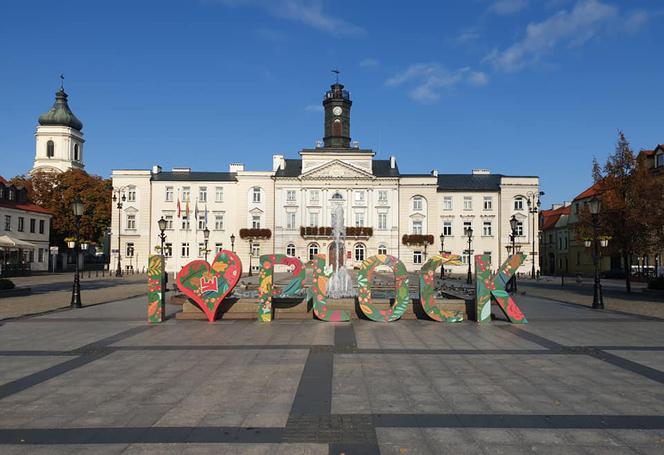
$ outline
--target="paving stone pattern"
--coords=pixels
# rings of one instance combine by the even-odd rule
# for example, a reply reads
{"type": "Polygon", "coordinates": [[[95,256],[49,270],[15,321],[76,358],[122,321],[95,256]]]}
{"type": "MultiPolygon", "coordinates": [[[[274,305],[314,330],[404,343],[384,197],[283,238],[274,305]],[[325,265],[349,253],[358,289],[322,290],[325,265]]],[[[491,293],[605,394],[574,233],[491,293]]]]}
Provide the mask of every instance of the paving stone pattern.
{"type": "MultiPolygon", "coordinates": [[[[664,453],[664,321],[655,318],[595,310],[539,298],[523,297],[518,300],[530,323],[519,327],[499,319],[485,326],[473,323],[447,324],[416,320],[381,323],[360,320],[344,323],[289,321],[169,321],[151,327],[144,322],[145,298],[138,298],[0,323],[0,454],[77,453],[268,453],[272,454],[475,453],[483,454],[548,453],[664,453]]],[[[503,318],[496,307],[494,317],[503,318]]]]}

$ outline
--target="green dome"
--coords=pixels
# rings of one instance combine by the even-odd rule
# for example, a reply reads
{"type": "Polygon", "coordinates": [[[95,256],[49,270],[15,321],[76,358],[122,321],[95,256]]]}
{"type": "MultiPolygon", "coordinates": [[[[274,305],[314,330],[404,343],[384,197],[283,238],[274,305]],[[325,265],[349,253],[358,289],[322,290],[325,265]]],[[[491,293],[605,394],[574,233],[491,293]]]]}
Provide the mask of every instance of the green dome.
{"type": "Polygon", "coordinates": [[[56,92],[56,99],[52,108],[47,112],[41,115],[38,120],[39,124],[45,126],[66,126],[78,130],[82,130],[83,124],[73,113],[70,109],[67,102],[68,95],[67,95],[62,87],[60,90],[56,92]]]}

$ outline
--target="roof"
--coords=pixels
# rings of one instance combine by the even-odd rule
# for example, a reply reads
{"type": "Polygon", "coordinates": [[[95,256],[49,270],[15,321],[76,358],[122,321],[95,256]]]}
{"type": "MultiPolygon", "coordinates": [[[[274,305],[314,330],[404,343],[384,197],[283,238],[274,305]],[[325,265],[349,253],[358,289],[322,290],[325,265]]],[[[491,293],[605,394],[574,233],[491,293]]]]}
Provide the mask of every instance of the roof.
{"type": "Polygon", "coordinates": [[[302,167],[302,159],[285,159],[285,164],[284,169],[279,168],[275,174],[276,177],[297,177],[301,175],[302,167]]]}
{"type": "Polygon", "coordinates": [[[601,185],[602,181],[596,183],[591,186],[574,198],[573,202],[574,201],[590,198],[597,195],[601,193],[601,185]]]}
{"type": "Polygon", "coordinates": [[[155,181],[237,181],[236,173],[232,172],[163,172],[152,175],[152,180],[155,181]]]}
{"type": "Polygon", "coordinates": [[[543,218],[543,222],[540,230],[547,230],[553,228],[557,223],[562,215],[571,215],[571,205],[567,205],[556,209],[544,210],[541,211],[540,214],[543,218]]]}
{"type": "MultiPolygon", "coordinates": [[[[391,169],[390,160],[372,160],[372,172],[375,177],[399,177],[398,165],[391,169]]],[[[285,165],[284,169],[279,169],[275,174],[276,177],[299,177],[302,172],[302,159],[285,159],[285,165]]]]}
{"type": "Polygon", "coordinates": [[[66,126],[80,131],[83,126],[82,122],[75,116],[69,107],[67,100],[68,96],[65,92],[63,88],[62,88],[56,92],[56,99],[51,109],[39,117],[38,121],[40,125],[66,126]]]}
{"type": "Polygon", "coordinates": [[[38,213],[42,213],[52,215],[51,211],[45,208],[33,203],[16,203],[6,202],[2,201],[4,202],[0,202],[0,208],[8,208],[25,211],[38,213]]]}
{"type": "Polygon", "coordinates": [[[438,174],[438,190],[441,191],[499,191],[502,175],[500,174],[438,174]]]}
{"type": "Polygon", "coordinates": [[[5,185],[9,185],[9,182],[5,179],[3,178],[5,177],[0,176],[0,183],[4,184],[5,185]]]}

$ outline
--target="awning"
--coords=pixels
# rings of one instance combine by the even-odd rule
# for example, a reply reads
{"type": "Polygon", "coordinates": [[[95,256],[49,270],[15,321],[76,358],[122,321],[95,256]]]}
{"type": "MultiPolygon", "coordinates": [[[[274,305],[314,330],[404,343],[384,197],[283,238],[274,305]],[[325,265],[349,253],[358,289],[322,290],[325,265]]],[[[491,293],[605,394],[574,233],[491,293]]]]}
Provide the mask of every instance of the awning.
{"type": "Polygon", "coordinates": [[[14,238],[8,235],[0,235],[0,247],[3,248],[28,249],[33,249],[31,250],[37,249],[35,245],[29,242],[14,238]]]}

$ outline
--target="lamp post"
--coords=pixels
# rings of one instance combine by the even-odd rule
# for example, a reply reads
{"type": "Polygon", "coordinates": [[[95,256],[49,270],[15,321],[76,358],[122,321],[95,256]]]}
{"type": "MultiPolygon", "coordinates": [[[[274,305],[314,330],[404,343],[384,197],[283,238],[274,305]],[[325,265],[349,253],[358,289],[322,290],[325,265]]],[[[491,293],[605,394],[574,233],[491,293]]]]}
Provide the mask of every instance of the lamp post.
{"type": "Polygon", "coordinates": [[[594,287],[592,309],[604,309],[603,298],[599,272],[599,256],[600,252],[599,247],[598,233],[599,225],[600,200],[596,198],[592,198],[589,202],[589,207],[592,219],[593,237],[593,254],[594,276],[594,287]]]}
{"type": "Polygon", "coordinates": [[[235,252],[234,247],[235,239],[235,235],[233,234],[232,233],[230,237],[231,245],[231,250],[233,253],[235,252]]]}
{"type": "Polygon", "coordinates": [[[252,275],[252,266],[253,248],[253,244],[251,238],[249,241],[249,267],[248,276],[251,277],[252,275]]]}
{"type": "Polygon", "coordinates": [[[209,239],[210,231],[206,226],[204,230],[203,229],[204,239],[204,248],[205,260],[207,263],[208,257],[208,243],[209,239]]]}
{"type": "Polygon", "coordinates": [[[112,198],[113,202],[117,202],[118,216],[118,253],[117,262],[116,277],[122,277],[121,260],[121,213],[123,206],[123,204],[126,200],[126,196],[124,193],[124,187],[113,190],[113,196],[112,198]]]}
{"type": "MultiPolygon", "coordinates": [[[[516,235],[517,228],[519,223],[514,214],[510,220],[510,224],[511,232],[510,237],[512,245],[512,254],[516,254],[516,247],[515,243],[516,235]]],[[[517,269],[511,279],[512,284],[511,289],[513,292],[517,292],[517,275],[518,269],[517,269]]]]}
{"type": "Polygon", "coordinates": [[[531,260],[532,265],[531,268],[531,278],[535,278],[536,274],[535,259],[535,238],[536,222],[537,214],[541,205],[540,197],[546,193],[539,191],[541,192],[529,192],[526,194],[527,200],[528,211],[531,216],[532,220],[532,231],[531,235],[532,239],[531,260]]]}
{"type": "Polygon", "coordinates": [[[468,239],[468,265],[467,280],[467,284],[472,284],[471,262],[471,253],[472,239],[473,231],[472,227],[468,227],[466,230],[465,234],[467,235],[468,239]]]}
{"type": "Polygon", "coordinates": [[[166,238],[166,236],[164,232],[168,226],[168,222],[162,217],[158,221],[158,227],[160,231],[159,237],[160,239],[160,251],[161,259],[163,267],[161,279],[161,303],[162,301],[161,310],[161,319],[165,321],[165,305],[166,279],[166,269],[164,249],[164,245],[166,238]]]}
{"type": "Polygon", "coordinates": [[[80,238],[80,220],[83,214],[84,208],[83,204],[77,195],[71,203],[71,209],[74,215],[75,219],[76,235],[74,245],[75,267],[75,272],[70,306],[73,308],[80,308],[82,307],[80,291],[79,260],[80,238]]]}
{"type": "MultiPolygon", "coordinates": [[[[445,237],[444,233],[441,233],[440,235],[441,251],[441,257],[444,253],[444,241],[445,237]]],[[[441,271],[440,278],[443,279],[444,277],[444,261],[441,265],[441,271]]]]}

